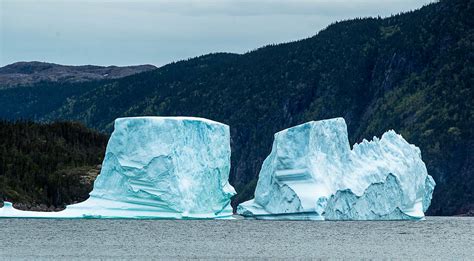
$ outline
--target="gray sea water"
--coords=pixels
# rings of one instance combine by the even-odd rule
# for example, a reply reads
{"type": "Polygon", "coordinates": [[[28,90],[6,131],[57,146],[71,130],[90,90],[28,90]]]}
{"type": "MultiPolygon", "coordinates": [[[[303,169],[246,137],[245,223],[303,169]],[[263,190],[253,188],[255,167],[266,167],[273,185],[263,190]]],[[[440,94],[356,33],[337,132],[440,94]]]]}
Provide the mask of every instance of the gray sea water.
{"type": "Polygon", "coordinates": [[[207,221],[197,220],[93,220],[0,219],[0,259],[22,259],[26,260],[59,259],[69,260],[74,259],[88,260],[95,259],[269,259],[277,258],[284,259],[400,259],[474,260],[474,218],[462,217],[429,217],[424,221],[322,222],[312,221],[286,221],[228,220],[207,221]]]}

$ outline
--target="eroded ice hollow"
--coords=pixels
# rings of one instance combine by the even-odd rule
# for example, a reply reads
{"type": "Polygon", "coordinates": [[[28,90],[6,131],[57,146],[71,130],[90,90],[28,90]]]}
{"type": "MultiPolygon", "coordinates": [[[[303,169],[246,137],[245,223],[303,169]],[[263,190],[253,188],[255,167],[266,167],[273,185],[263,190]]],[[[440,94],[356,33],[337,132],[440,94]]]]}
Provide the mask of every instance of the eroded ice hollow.
{"type": "Polygon", "coordinates": [[[102,169],[94,184],[93,190],[86,201],[76,204],[67,206],[65,210],[58,212],[39,212],[15,210],[8,201],[0,211],[0,217],[74,218],[170,218],[174,219],[189,218],[231,218],[232,214],[230,199],[236,192],[228,182],[230,167],[230,134],[228,125],[205,119],[188,117],[134,117],[115,119],[115,128],[108,143],[102,169]]]}
{"type": "Polygon", "coordinates": [[[401,136],[392,131],[385,132],[381,139],[375,138],[370,142],[365,140],[359,144],[355,144],[351,150],[348,140],[347,125],[342,117],[326,120],[309,122],[276,133],[271,153],[265,160],[260,172],[254,199],[238,205],[237,212],[242,215],[259,219],[337,220],[390,220],[423,219],[424,213],[430,204],[435,183],[432,177],[428,175],[419,148],[406,142],[401,136]]]}

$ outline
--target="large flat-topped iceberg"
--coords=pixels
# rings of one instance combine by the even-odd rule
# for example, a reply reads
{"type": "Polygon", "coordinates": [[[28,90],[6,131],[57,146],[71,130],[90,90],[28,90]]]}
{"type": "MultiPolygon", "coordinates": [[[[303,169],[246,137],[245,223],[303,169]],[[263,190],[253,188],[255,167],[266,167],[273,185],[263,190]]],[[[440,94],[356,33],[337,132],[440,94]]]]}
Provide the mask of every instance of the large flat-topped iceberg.
{"type": "Polygon", "coordinates": [[[84,202],[67,206],[63,212],[37,212],[16,210],[8,202],[0,211],[0,217],[78,218],[228,218],[232,217],[232,210],[229,199],[236,193],[228,181],[230,166],[230,133],[227,125],[205,119],[188,117],[135,117],[133,118],[120,118],[115,121],[115,129],[110,138],[100,174],[97,178],[89,198],[84,202]]]}
{"type": "Polygon", "coordinates": [[[276,133],[271,153],[265,160],[260,172],[254,199],[240,204],[237,209],[238,213],[245,216],[263,219],[357,220],[389,220],[422,219],[430,203],[435,182],[428,174],[419,149],[415,146],[408,143],[399,135],[392,131],[385,132],[381,139],[375,138],[369,142],[365,140],[351,149],[348,140],[347,126],[343,118],[332,119],[306,123],[276,133]]]}

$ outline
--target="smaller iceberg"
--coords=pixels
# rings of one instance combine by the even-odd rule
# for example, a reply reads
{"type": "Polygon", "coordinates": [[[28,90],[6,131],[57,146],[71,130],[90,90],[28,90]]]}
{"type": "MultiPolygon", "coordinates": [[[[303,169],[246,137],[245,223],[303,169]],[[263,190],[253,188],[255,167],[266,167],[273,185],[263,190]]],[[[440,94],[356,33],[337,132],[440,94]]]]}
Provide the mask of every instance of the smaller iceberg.
{"type": "Polygon", "coordinates": [[[67,206],[65,210],[58,212],[17,211],[8,201],[0,211],[0,217],[55,218],[166,218],[171,219],[232,218],[232,210],[229,199],[236,193],[228,181],[230,166],[230,134],[228,125],[205,119],[189,117],[134,117],[116,119],[115,128],[108,143],[101,173],[95,181],[93,190],[86,201],[67,206]]]}
{"type": "Polygon", "coordinates": [[[430,204],[435,182],[428,174],[419,149],[405,141],[401,136],[392,131],[385,132],[381,139],[374,137],[373,141],[364,141],[351,149],[348,140],[347,126],[343,118],[337,118],[310,122],[276,133],[271,153],[265,160],[260,172],[254,199],[240,204],[237,209],[237,213],[247,217],[262,219],[332,220],[391,220],[424,219],[424,213],[430,204]]]}

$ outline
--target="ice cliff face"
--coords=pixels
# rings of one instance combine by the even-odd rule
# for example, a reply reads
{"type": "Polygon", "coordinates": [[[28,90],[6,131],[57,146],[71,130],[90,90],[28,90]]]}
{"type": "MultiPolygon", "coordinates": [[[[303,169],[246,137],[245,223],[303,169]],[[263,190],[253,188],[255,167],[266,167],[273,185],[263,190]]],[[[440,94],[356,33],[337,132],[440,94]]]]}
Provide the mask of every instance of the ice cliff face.
{"type": "Polygon", "coordinates": [[[419,149],[415,146],[408,143],[399,135],[392,131],[388,131],[379,139],[375,137],[371,143],[365,140],[351,149],[348,142],[347,127],[343,118],[337,118],[315,122],[310,122],[276,133],[271,154],[266,158],[261,169],[254,199],[238,205],[237,213],[245,216],[266,219],[361,220],[400,219],[421,219],[429,206],[435,182],[428,174],[419,149]]]}
{"type": "Polygon", "coordinates": [[[228,126],[211,120],[187,117],[137,117],[135,118],[120,118],[115,121],[115,127],[108,144],[102,170],[95,183],[89,199],[81,203],[68,206],[64,211],[53,213],[21,211],[13,209],[10,204],[0,210],[0,216],[43,217],[54,217],[79,218],[83,217],[124,218],[222,218],[231,217],[232,211],[229,199],[236,193],[228,181],[230,166],[230,135],[228,126]]]}

